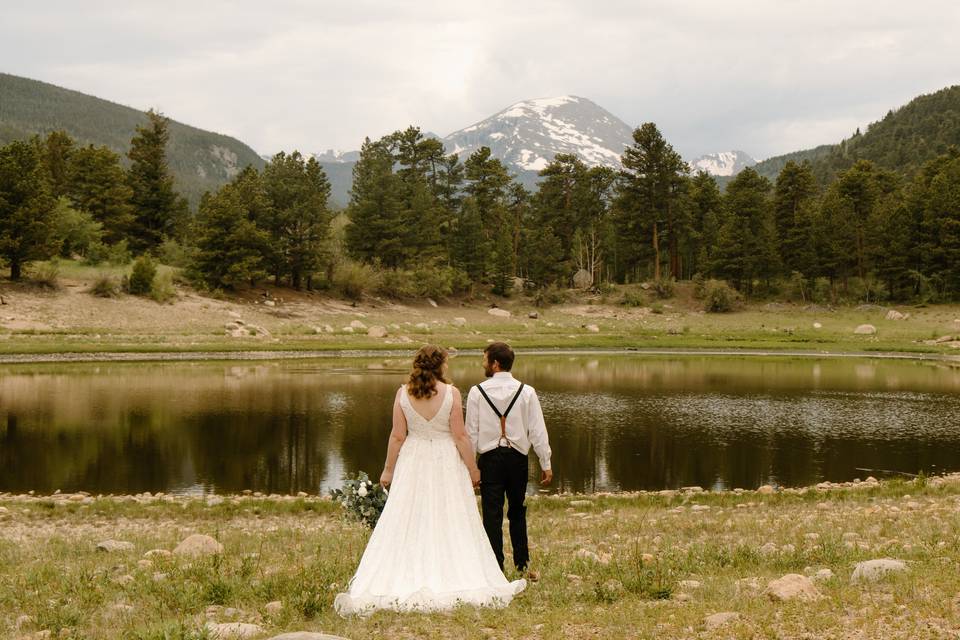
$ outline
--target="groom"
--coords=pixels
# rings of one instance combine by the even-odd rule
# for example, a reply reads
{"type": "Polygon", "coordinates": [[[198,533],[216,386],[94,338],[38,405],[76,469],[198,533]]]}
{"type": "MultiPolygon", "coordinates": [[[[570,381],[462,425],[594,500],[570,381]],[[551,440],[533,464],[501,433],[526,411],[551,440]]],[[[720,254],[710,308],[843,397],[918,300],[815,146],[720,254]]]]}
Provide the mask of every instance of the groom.
{"type": "Polygon", "coordinates": [[[542,473],[540,483],[545,486],[552,481],[551,452],[541,407],[535,389],[515,379],[510,372],[515,358],[513,350],[506,343],[496,342],[487,346],[483,355],[483,368],[488,379],[470,389],[467,400],[466,426],[475,450],[479,453],[478,465],[481,473],[480,487],[483,525],[501,569],[504,563],[502,527],[504,496],[508,503],[507,513],[514,565],[522,574],[527,568],[529,557],[527,536],[525,496],[528,479],[528,453],[531,446],[538,456],[542,473]]]}

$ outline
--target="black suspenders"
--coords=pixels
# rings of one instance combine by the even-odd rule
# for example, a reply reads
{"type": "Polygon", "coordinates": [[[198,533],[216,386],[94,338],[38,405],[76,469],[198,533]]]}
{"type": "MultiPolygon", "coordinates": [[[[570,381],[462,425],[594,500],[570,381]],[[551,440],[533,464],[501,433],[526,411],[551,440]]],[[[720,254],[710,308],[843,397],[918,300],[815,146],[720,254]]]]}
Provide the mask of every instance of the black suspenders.
{"type": "Polygon", "coordinates": [[[476,385],[480,393],[497,416],[499,418],[501,430],[501,436],[498,442],[498,446],[510,446],[510,442],[506,435],[505,429],[506,427],[506,418],[519,398],[525,385],[522,383],[513,397],[506,410],[502,414],[489,397],[480,384],[476,385]]]}

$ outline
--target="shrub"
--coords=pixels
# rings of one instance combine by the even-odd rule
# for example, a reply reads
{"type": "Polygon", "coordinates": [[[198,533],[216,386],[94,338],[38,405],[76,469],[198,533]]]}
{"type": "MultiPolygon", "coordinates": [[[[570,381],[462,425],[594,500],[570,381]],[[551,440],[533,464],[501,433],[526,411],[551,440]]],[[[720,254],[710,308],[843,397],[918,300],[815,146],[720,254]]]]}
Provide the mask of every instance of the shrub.
{"type": "Polygon", "coordinates": [[[673,280],[669,279],[662,279],[654,281],[652,288],[659,299],[667,299],[672,298],[675,294],[675,286],[673,280]]]}
{"type": "Polygon", "coordinates": [[[117,265],[124,265],[131,262],[132,256],[127,244],[127,240],[122,240],[112,245],[107,245],[99,241],[91,242],[87,248],[84,259],[87,264],[96,265],[106,262],[117,265]]]}
{"type": "Polygon", "coordinates": [[[646,303],[645,299],[642,293],[637,291],[626,291],[624,294],[620,302],[621,305],[629,307],[643,307],[646,303]]]}
{"type": "Polygon", "coordinates": [[[411,297],[415,294],[415,288],[413,284],[412,275],[410,272],[398,269],[388,269],[380,272],[376,290],[381,295],[399,299],[411,297]]]}
{"type": "Polygon", "coordinates": [[[173,274],[169,271],[159,272],[153,280],[149,295],[149,297],[159,303],[164,303],[173,300],[176,296],[176,291],[173,284],[173,274]]]}
{"type": "Polygon", "coordinates": [[[425,266],[415,271],[413,275],[417,295],[421,297],[440,298],[445,298],[451,295],[453,292],[454,269],[450,267],[435,267],[425,266]]]}
{"type": "Polygon", "coordinates": [[[662,314],[665,312],[665,308],[662,303],[656,302],[651,305],[651,309],[652,313],[657,314],[662,314]]]}
{"type": "Polygon", "coordinates": [[[184,245],[173,239],[167,238],[161,243],[157,249],[157,258],[161,264],[185,268],[189,266],[193,261],[192,248],[184,245]]]}
{"type": "Polygon", "coordinates": [[[534,299],[534,305],[539,308],[557,304],[562,304],[568,301],[570,295],[568,290],[559,288],[554,285],[538,291],[534,299]]]}
{"type": "Polygon", "coordinates": [[[142,256],[134,262],[132,271],[127,282],[127,291],[132,294],[137,295],[146,295],[150,294],[153,287],[153,283],[156,276],[157,269],[155,264],[149,256],[142,256]]]}
{"type": "Polygon", "coordinates": [[[703,299],[705,296],[706,281],[702,273],[698,272],[692,276],[693,290],[693,294],[696,299],[703,299]]]}
{"type": "Polygon", "coordinates": [[[51,259],[51,260],[38,266],[32,275],[32,279],[34,283],[43,287],[52,289],[56,289],[58,285],[58,279],[60,268],[58,259],[51,259]]]}
{"type": "Polygon", "coordinates": [[[724,281],[710,280],[705,285],[705,292],[704,296],[705,310],[711,313],[722,313],[732,311],[739,300],[739,294],[724,281]]]}
{"type": "Polygon", "coordinates": [[[115,279],[106,274],[101,274],[95,281],[90,290],[90,293],[96,296],[109,298],[119,296],[119,286],[115,279]]]}
{"type": "Polygon", "coordinates": [[[333,273],[333,284],[343,295],[352,300],[358,300],[368,292],[377,289],[379,280],[377,272],[370,266],[350,261],[345,261],[335,266],[333,273]]]}

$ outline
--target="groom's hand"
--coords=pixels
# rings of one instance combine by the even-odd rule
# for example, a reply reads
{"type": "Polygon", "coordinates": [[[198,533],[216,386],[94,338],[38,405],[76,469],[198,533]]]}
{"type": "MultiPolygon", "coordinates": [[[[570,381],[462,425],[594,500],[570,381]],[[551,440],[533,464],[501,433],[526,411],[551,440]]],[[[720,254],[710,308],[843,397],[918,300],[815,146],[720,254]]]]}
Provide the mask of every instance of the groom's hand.
{"type": "Polygon", "coordinates": [[[541,478],[540,483],[541,485],[546,486],[550,484],[553,477],[552,470],[543,470],[541,474],[541,478]]]}

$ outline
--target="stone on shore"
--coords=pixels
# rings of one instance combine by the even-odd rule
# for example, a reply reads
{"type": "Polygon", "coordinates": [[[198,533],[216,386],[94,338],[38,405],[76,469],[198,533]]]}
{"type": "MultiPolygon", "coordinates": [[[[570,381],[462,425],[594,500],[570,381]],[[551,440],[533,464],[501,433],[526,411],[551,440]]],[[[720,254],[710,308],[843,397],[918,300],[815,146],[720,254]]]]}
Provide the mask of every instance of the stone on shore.
{"type": "Polygon", "coordinates": [[[131,551],[135,548],[133,544],[129,542],[110,539],[97,543],[97,551],[106,552],[118,552],[131,551]]]}
{"type": "Polygon", "coordinates": [[[511,317],[511,312],[507,310],[494,307],[494,308],[489,309],[487,313],[492,316],[506,318],[511,317]]]}
{"type": "Polygon", "coordinates": [[[899,320],[904,320],[909,318],[909,313],[905,314],[900,312],[896,310],[891,309],[886,315],[886,320],[890,320],[894,321],[899,320]]]}
{"type": "Polygon", "coordinates": [[[863,324],[856,327],[853,334],[860,335],[872,335],[876,334],[877,330],[873,325],[867,324],[863,324]]]}
{"type": "Polygon", "coordinates": [[[787,574],[780,578],[773,580],[768,583],[766,593],[773,601],[786,601],[795,599],[806,600],[814,600],[822,597],[813,582],[808,578],[800,574],[787,574]]]}
{"type": "Polygon", "coordinates": [[[218,542],[210,536],[199,534],[193,534],[188,537],[179,544],[172,552],[176,555],[193,556],[214,555],[219,554],[223,552],[223,545],[218,542]]]}
{"type": "Polygon", "coordinates": [[[368,337],[379,338],[385,338],[388,334],[386,328],[382,326],[373,326],[368,329],[367,334],[368,337]]]}
{"type": "Polygon", "coordinates": [[[290,632],[275,636],[274,636],[266,640],[348,640],[340,636],[336,636],[317,632],[307,632],[301,631],[299,632],[290,632]]]}
{"type": "Polygon", "coordinates": [[[467,322],[466,318],[462,317],[456,317],[452,319],[452,324],[457,327],[461,327],[466,326],[467,322]]]}
{"type": "Polygon", "coordinates": [[[856,564],[850,581],[854,583],[871,582],[875,582],[883,578],[889,574],[905,571],[907,567],[905,563],[899,560],[884,558],[860,562],[856,564]]]}
{"type": "Polygon", "coordinates": [[[588,332],[595,333],[599,333],[600,329],[598,325],[594,324],[589,324],[591,325],[586,325],[585,328],[588,332]]]}

